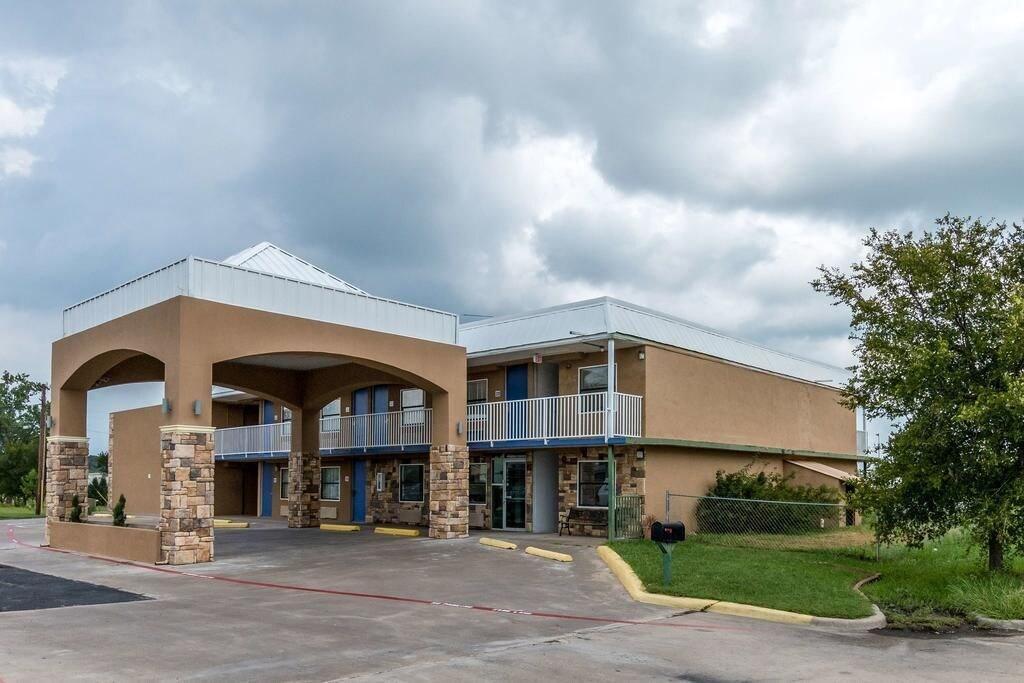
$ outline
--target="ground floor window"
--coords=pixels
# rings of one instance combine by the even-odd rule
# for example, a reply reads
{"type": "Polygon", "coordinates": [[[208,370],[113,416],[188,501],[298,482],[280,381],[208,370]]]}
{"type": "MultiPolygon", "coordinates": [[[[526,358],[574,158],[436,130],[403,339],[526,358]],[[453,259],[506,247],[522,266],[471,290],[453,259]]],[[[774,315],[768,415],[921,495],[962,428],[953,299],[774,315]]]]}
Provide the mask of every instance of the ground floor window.
{"type": "Polygon", "coordinates": [[[581,507],[608,507],[608,461],[579,461],[578,466],[578,477],[577,504],[581,507]]]}
{"type": "Polygon", "coordinates": [[[420,503],[424,502],[424,466],[421,464],[400,464],[400,481],[399,502],[415,502],[420,503]]]}
{"type": "Polygon", "coordinates": [[[288,500],[288,488],[289,472],[288,468],[281,468],[279,471],[279,488],[280,486],[279,494],[281,499],[288,500]]]}
{"type": "Polygon", "coordinates": [[[487,463],[471,463],[469,470],[469,503],[482,505],[486,503],[486,495],[488,482],[487,477],[487,463]]]}
{"type": "Polygon", "coordinates": [[[334,501],[340,500],[340,466],[321,467],[321,475],[320,496],[321,500],[334,501]]]}

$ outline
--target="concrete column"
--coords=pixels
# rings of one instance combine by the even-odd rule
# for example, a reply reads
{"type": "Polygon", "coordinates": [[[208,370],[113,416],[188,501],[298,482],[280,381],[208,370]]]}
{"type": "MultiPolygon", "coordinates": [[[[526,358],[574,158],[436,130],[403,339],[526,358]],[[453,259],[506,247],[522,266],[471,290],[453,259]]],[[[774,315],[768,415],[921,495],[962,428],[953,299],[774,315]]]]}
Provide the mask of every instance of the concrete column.
{"type": "Polygon", "coordinates": [[[214,499],[214,428],[179,424],[160,427],[162,464],[160,485],[161,499],[160,519],[157,525],[161,535],[161,556],[163,562],[174,565],[206,562],[214,560],[214,536],[213,521],[214,499]]]}
{"type": "Polygon", "coordinates": [[[54,521],[69,521],[71,514],[73,497],[77,494],[83,515],[87,512],[88,476],[88,462],[89,450],[88,441],[86,437],[54,436],[47,438],[46,467],[46,524],[44,544],[49,545],[49,522],[54,521]]]}
{"type": "Polygon", "coordinates": [[[292,528],[319,527],[320,523],[320,482],[319,411],[310,409],[292,410],[292,446],[289,457],[288,506],[289,510],[288,525],[292,528]]]}
{"type": "Polygon", "coordinates": [[[429,462],[429,538],[443,539],[463,538],[468,536],[469,522],[469,453],[466,445],[445,444],[431,446],[429,462]]]}

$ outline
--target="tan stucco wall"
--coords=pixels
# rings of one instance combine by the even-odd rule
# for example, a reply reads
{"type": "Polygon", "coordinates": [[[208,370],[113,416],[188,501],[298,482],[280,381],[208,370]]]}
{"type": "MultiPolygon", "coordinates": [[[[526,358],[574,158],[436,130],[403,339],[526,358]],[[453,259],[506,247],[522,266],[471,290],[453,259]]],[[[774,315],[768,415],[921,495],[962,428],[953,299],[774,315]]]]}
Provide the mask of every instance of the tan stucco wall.
{"type": "MultiPolygon", "coordinates": [[[[714,484],[716,471],[734,472],[750,464],[750,472],[782,473],[783,466],[781,458],[769,457],[754,457],[750,454],[733,453],[721,451],[659,447],[649,447],[645,449],[646,487],[645,511],[649,514],[654,514],[660,521],[665,519],[665,492],[669,491],[673,493],[697,496],[706,495],[710,487],[714,484]]],[[[672,498],[670,521],[681,521],[689,526],[693,524],[692,512],[696,501],[682,498],[672,498]]]]}
{"type": "Polygon", "coordinates": [[[854,412],[839,404],[839,391],[715,360],[648,345],[646,352],[645,436],[709,442],[852,454],[856,452],[856,425],[854,412]]]}
{"type": "Polygon", "coordinates": [[[464,445],[464,438],[455,425],[465,419],[465,348],[184,297],[177,297],[56,341],[52,349],[54,435],[85,436],[86,392],[102,379],[103,385],[163,380],[172,408],[167,424],[209,426],[212,421],[211,385],[215,383],[284,402],[291,406],[315,411],[332,398],[350,391],[353,386],[401,382],[418,386],[434,394],[434,442],[464,445]],[[232,366],[230,361],[243,357],[281,353],[322,354],[353,363],[300,373],[252,365],[232,366]],[[202,404],[198,416],[190,408],[195,400],[202,404]]]}
{"type": "Polygon", "coordinates": [[[111,503],[115,502],[122,493],[126,498],[126,508],[131,514],[158,515],[160,507],[159,495],[161,459],[159,427],[166,422],[159,405],[135,409],[111,413],[112,436],[110,440],[111,456],[111,503]]]}
{"type": "Polygon", "coordinates": [[[114,527],[106,524],[90,523],[73,523],[48,520],[51,547],[105,557],[155,564],[161,559],[160,532],[152,528],[114,527]]]}

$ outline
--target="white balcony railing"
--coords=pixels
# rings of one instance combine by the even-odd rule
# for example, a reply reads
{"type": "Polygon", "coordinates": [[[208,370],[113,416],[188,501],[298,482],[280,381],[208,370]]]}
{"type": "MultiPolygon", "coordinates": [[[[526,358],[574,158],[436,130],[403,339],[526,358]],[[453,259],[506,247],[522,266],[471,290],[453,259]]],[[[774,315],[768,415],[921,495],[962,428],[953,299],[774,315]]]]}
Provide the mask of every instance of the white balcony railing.
{"type": "MultiPolygon", "coordinates": [[[[570,438],[595,438],[604,436],[606,425],[606,393],[588,393],[562,396],[471,404],[467,408],[468,442],[484,442],[570,438]]],[[[642,421],[642,396],[615,393],[616,409],[612,436],[640,437],[642,421]]]]}
{"type": "MultiPolygon", "coordinates": [[[[320,422],[320,449],[332,449],[386,447],[398,447],[431,444],[432,409],[412,409],[401,411],[352,416],[322,418],[320,422]]],[[[288,452],[291,447],[291,422],[218,429],[215,435],[215,455],[225,455],[256,454],[274,452],[288,452]]]]}
{"type": "Polygon", "coordinates": [[[399,411],[340,417],[328,417],[321,420],[320,444],[322,449],[368,448],[373,447],[398,447],[431,444],[431,431],[432,409],[407,409],[399,411]]]}
{"type": "Polygon", "coordinates": [[[290,450],[291,436],[291,422],[269,424],[218,429],[215,434],[214,448],[216,455],[232,455],[253,453],[286,452],[290,450]]]}
{"type": "MultiPolygon", "coordinates": [[[[605,393],[587,393],[562,396],[473,404],[467,406],[467,441],[472,442],[491,442],[604,437],[607,419],[605,393]]],[[[432,444],[432,409],[408,409],[402,411],[322,418],[320,422],[320,448],[327,449],[397,448],[432,444]]],[[[215,454],[220,456],[290,451],[291,422],[218,429],[215,436],[215,454]]],[[[640,437],[642,433],[642,396],[616,393],[613,437],[640,437]]]]}

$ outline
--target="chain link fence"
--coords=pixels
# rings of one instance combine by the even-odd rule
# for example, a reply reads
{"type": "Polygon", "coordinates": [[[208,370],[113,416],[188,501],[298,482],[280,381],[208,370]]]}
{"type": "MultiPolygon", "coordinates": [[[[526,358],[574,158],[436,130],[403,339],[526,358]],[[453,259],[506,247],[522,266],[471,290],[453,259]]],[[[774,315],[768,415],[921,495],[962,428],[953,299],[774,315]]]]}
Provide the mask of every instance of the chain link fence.
{"type": "Polygon", "coordinates": [[[682,521],[686,526],[688,539],[718,545],[783,550],[818,550],[874,547],[874,535],[870,528],[863,525],[858,514],[846,505],[829,503],[773,501],[666,493],[665,518],[670,521],[682,521]]]}

